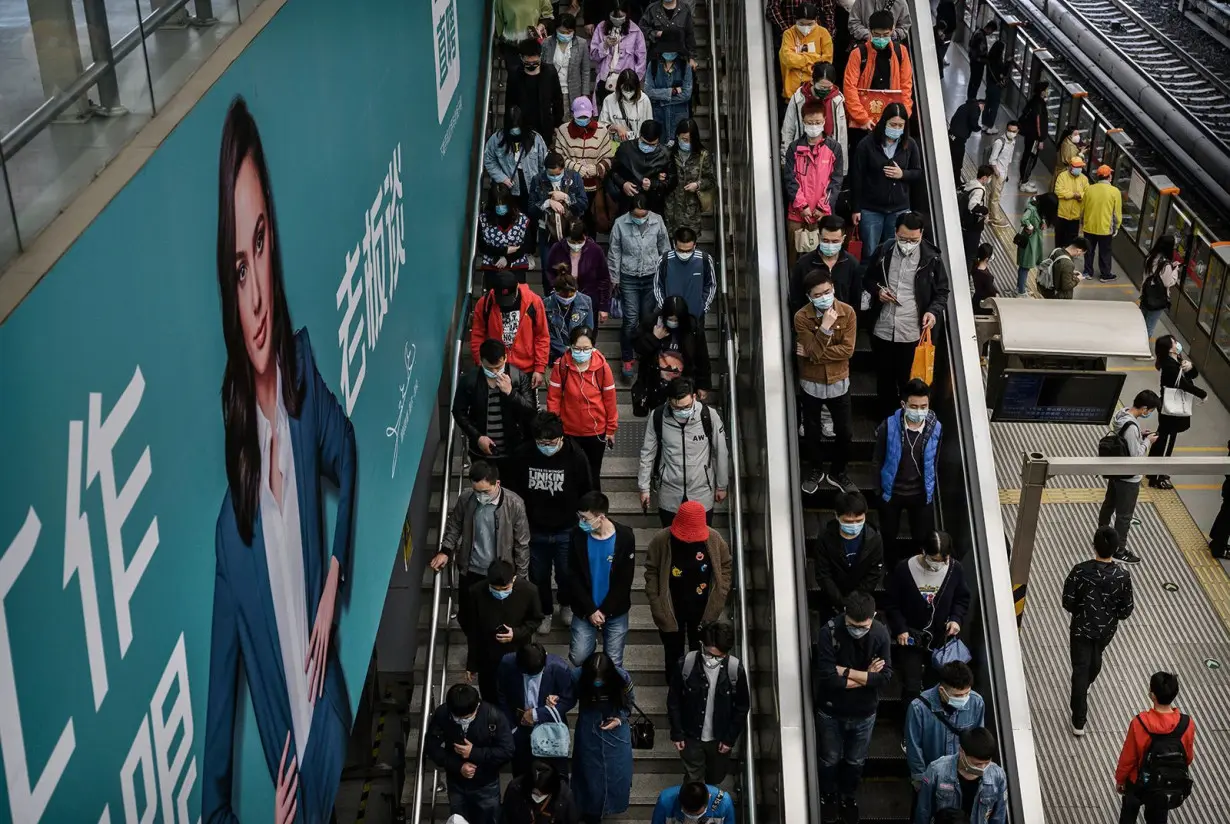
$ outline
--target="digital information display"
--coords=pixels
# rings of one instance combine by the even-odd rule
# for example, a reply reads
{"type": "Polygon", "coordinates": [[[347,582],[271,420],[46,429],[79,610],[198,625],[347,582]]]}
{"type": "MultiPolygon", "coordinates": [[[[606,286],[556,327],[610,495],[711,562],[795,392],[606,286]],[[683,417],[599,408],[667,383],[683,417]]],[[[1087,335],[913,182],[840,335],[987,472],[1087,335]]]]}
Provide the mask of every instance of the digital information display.
{"type": "Polygon", "coordinates": [[[1009,369],[1002,372],[1001,390],[992,414],[993,422],[1033,422],[1107,425],[1118,407],[1120,394],[1127,375],[1120,372],[1009,369]]]}

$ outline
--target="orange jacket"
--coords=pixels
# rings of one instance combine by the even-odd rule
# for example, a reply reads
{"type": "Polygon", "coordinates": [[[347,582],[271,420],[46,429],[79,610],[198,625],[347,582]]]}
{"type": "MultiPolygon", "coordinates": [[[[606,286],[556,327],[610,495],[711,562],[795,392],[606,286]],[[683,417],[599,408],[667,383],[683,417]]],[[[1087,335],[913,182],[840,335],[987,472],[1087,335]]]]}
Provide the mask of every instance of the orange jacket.
{"type": "MultiPolygon", "coordinates": [[[[879,119],[880,110],[873,111],[879,101],[872,101],[865,89],[870,89],[878,51],[866,40],[851,52],[846,65],[843,88],[846,104],[847,119],[850,128],[871,129],[879,119]]],[[[901,91],[899,95],[891,95],[889,102],[901,102],[911,116],[913,110],[912,87],[912,66],[908,49],[903,45],[891,43],[891,61],[890,88],[901,91]]]]}
{"type": "MultiPolygon", "coordinates": [[[[507,361],[526,374],[545,372],[548,362],[550,346],[549,327],[545,307],[541,298],[524,283],[519,285],[521,301],[521,318],[512,345],[508,347],[507,361]]],[[[503,313],[495,302],[493,293],[489,292],[476,302],[471,325],[471,345],[473,361],[477,366],[480,362],[479,349],[484,341],[491,338],[504,340],[503,313]]]]}
{"type": "Polygon", "coordinates": [[[617,393],[612,370],[601,352],[594,349],[587,371],[581,372],[577,368],[569,348],[557,362],[548,385],[547,410],[561,416],[565,433],[571,436],[605,436],[614,435],[618,427],[617,393]]]}
{"type": "MultiPolygon", "coordinates": [[[[1167,733],[1176,729],[1182,713],[1175,707],[1171,713],[1160,713],[1153,709],[1141,713],[1130,723],[1125,741],[1119,757],[1115,775],[1116,785],[1124,785],[1136,781],[1139,769],[1152,740],[1146,729],[1154,733],[1167,733]]],[[[1191,719],[1182,740],[1189,765],[1194,757],[1195,722],[1191,719]]]]}

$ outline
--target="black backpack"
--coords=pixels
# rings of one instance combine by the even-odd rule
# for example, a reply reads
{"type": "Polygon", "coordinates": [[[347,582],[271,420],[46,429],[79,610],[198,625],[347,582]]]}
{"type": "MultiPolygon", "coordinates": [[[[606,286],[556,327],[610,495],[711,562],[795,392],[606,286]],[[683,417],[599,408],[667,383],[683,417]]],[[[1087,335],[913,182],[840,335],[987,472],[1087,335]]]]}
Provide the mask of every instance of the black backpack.
{"type": "Polygon", "coordinates": [[[1160,271],[1156,271],[1144,280],[1141,290],[1140,303],[1145,310],[1154,311],[1168,309],[1170,303],[1167,289],[1161,280],[1160,271]]]}
{"type": "Polygon", "coordinates": [[[1191,724],[1188,715],[1181,715],[1175,729],[1168,733],[1154,733],[1145,726],[1140,716],[1136,719],[1150,736],[1150,744],[1141,763],[1134,788],[1137,797],[1161,805],[1166,809],[1175,809],[1182,805],[1192,792],[1193,782],[1190,776],[1186,751],[1181,740],[1191,724]]]}
{"type": "MultiPolygon", "coordinates": [[[[653,410],[652,423],[657,441],[657,445],[651,479],[656,486],[660,482],[663,424],[664,415],[667,403],[653,410]]],[[[713,447],[713,426],[709,406],[702,404],[702,414],[701,419],[703,432],[709,449],[709,464],[712,465],[716,457],[713,447]]]]}
{"type": "Polygon", "coordinates": [[[961,228],[965,232],[969,232],[982,229],[985,224],[985,219],[988,212],[984,205],[977,206],[974,211],[970,209],[969,204],[971,190],[963,188],[958,191],[958,202],[961,228]]]}
{"type": "MultiPolygon", "coordinates": [[[[1103,436],[1098,443],[1098,456],[1119,458],[1131,456],[1124,434],[1129,426],[1140,425],[1133,420],[1126,423],[1120,428],[1103,436]]],[[[1131,477],[1126,475],[1106,475],[1105,478],[1111,479],[1131,477]]]]}

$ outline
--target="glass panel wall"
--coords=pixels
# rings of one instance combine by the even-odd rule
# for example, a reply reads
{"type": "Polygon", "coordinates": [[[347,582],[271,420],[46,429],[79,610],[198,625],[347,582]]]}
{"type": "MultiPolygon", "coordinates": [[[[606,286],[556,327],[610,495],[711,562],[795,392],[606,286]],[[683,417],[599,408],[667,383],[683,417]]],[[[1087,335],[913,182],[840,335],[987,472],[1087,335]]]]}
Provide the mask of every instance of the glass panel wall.
{"type": "Polygon", "coordinates": [[[1210,266],[1210,261],[1207,255],[1204,263],[1208,276],[1199,307],[1198,322],[1201,328],[1212,335],[1212,326],[1225,274],[1225,268],[1219,264],[1210,266]]]}
{"type": "Polygon", "coordinates": [[[1147,181],[1144,205],[1142,212],[1139,245],[1141,251],[1147,253],[1153,242],[1157,223],[1157,211],[1160,198],[1160,193],[1151,181],[1147,181]]]}
{"type": "MultiPolygon", "coordinates": [[[[1216,347],[1224,357],[1230,358],[1230,305],[1230,290],[1228,290],[1222,301],[1220,310],[1217,316],[1213,333],[1213,341],[1216,347]]],[[[1211,267],[1217,270],[1216,279],[1224,281],[1226,265],[1220,259],[1214,258],[1211,267]]],[[[1215,279],[1211,276],[1210,283],[1215,279]]]]}
{"type": "Polygon", "coordinates": [[[1192,234],[1188,236],[1192,248],[1187,253],[1187,265],[1184,272],[1183,291],[1184,297],[1194,306],[1199,306],[1205,283],[1211,252],[1207,238],[1203,236],[1199,224],[1194,227],[1192,234]]]}
{"type": "Polygon", "coordinates": [[[1114,171],[1112,181],[1122,194],[1123,230],[1134,244],[1137,240],[1140,228],[1140,205],[1143,200],[1143,189],[1144,179],[1135,168],[1131,158],[1116,145],[1113,164],[1108,161],[1114,171]]]}
{"type": "MultiPolygon", "coordinates": [[[[1048,133],[1046,137],[1052,140],[1056,139],[1058,133],[1059,111],[1062,95],[1063,81],[1048,67],[1042,73],[1040,79],[1049,83],[1046,95],[1046,105],[1048,112],[1048,133]]],[[[1027,93],[1032,94],[1032,89],[1027,93]]]]}

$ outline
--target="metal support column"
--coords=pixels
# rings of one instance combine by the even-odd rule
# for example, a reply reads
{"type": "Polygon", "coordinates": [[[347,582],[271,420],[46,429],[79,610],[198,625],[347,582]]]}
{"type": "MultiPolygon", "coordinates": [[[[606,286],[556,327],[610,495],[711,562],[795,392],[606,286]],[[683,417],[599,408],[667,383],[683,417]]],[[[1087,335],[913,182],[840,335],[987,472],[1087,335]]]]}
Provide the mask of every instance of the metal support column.
{"type": "Polygon", "coordinates": [[[89,35],[92,56],[95,64],[103,67],[96,82],[99,98],[98,104],[92,107],[93,113],[108,117],[126,115],[128,111],[121,103],[111,37],[104,0],[83,0],[83,9],[89,35]]]}
{"type": "Polygon", "coordinates": [[[1029,574],[1043,494],[1048,474],[1048,461],[1044,455],[1034,452],[1025,456],[1021,471],[1021,492],[1014,534],[1010,552],[1010,568],[1014,605],[1018,628],[1023,619],[1029,574]]]}
{"type": "MultiPolygon", "coordinates": [[[[45,97],[52,98],[71,85],[84,72],[77,35],[76,23],[72,0],[27,0],[29,18],[40,77],[45,97]]],[[[78,122],[89,118],[90,112],[85,100],[78,100],[59,115],[65,121],[78,122]]]]}

